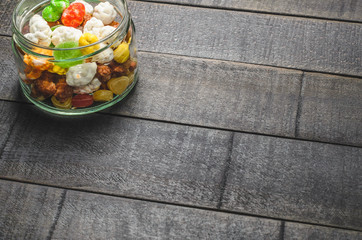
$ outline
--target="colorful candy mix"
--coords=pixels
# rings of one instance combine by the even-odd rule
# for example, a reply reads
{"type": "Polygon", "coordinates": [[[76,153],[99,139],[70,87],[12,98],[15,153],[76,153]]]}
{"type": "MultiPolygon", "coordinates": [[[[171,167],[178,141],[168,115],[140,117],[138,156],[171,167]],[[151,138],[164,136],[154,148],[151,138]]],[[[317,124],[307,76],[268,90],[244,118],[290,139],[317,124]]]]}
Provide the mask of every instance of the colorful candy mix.
{"type": "Polygon", "coordinates": [[[31,95],[39,101],[49,98],[48,102],[52,103],[55,108],[64,109],[84,108],[113,100],[115,95],[121,95],[133,81],[137,63],[134,50],[130,51],[131,30],[123,40],[115,40],[118,35],[112,35],[119,25],[116,21],[117,12],[109,2],[102,2],[94,7],[90,4],[83,0],[77,0],[70,4],[69,0],[51,0],[49,5],[45,7],[40,15],[34,15],[29,22],[29,33],[23,35],[35,44],[40,45],[44,47],[34,45],[33,52],[38,53],[33,55],[24,53],[25,70],[22,78],[25,83],[31,86],[31,95]],[[100,52],[91,57],[87,57],[96,51],[100,52]]]}

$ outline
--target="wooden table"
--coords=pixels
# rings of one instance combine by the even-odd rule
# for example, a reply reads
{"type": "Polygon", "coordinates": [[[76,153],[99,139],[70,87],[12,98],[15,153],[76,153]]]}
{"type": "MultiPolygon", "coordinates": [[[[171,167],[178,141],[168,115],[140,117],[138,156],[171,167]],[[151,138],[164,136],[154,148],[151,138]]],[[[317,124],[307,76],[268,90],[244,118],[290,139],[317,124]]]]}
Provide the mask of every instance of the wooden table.
{"type": "Polygon", "coordinates": [[[136,25],[141,77],[136,87],[124,101],[107,111],[80,119],[67,119],[52,117],[38,111],[21,97],[10,45],[11,38],[10,15],[17,1],[0,0],[0,80],[0,239],[362,239],[362,0],[259,0],[202,1],[182,0],[131,1],[129,5],[136,25]]]}

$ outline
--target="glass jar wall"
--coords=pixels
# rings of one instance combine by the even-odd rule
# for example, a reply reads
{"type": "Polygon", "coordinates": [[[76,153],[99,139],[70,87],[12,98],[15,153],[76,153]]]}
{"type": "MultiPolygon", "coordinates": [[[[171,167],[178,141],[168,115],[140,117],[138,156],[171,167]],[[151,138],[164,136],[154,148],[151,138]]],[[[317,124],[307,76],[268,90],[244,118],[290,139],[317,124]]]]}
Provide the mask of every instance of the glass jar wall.
{"type": "Polygon", "coordinates": [[[78,0],[74,1],[64,0],[39,1],[33,0],[22,0],[14,10],[12,22],[13,38],[12,45],[19,76],[20,85],[25,96],[35,105],[48,112],[64,115],[81,115],[96,112],[109,107],[123,99],[131,90],[137,82],[137,59],[135,41],[135,29],[125,0],[78,0]]]}

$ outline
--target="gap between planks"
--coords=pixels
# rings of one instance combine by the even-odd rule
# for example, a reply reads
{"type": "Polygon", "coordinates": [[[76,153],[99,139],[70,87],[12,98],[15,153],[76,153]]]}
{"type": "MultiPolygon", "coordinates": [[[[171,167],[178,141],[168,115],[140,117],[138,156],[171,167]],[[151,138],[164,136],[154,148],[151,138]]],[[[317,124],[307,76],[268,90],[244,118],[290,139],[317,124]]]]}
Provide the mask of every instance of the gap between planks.
{"type": "MultiPolygon", "coordinates": [[[[316,143],[327,144],[331,145],[348,147],[359,148],[357,149],[362,148],[362,146],[358,146],[349,144],[330,142],[315,140],[300,138],[283,136],[268,134],[260,133],[245,131],[231,129],[214,127],[200,125],[194,124],[183,123],[171,121],[156,119],[142,117],[125,115],[121,114],[117,114],[104,112],[97,112],[99,113],[94,113],[96,114],[105,115],[113,117],[122,117],[132,119],[140,120],[157,122],[161,123],[172,124],[182,126],[193,127],[213,130],[224,131],[235,133],[237,133],[253,135],[261,136],[278,138],[285,139],[300,141],[311,142],[316,143]]],[[[33,106],[33,104],[32,103],[15,100],[1,99],[0,97],[0,101],[12,103],[28,105],[29,106],[33,106]]]]}
{"type": "Polygon", "coordinates": [[[271,12],[259,10],[243,9],[239,9],[219,6],[219,7],[214,6],[200,5],[187,3],[167,2],[160,1],[146,0],[129,0],[129,2],[144,2],[158,4],[168,5],[183,6],[188,7],[199,8],[228,11],[241,12],[260,14],[268,15],[281,16],[289,17],[294,18],[300,18],[309,19],[320,20],[337,22],[342,23],[351,23],[362,24],[362,21],[355,20],[339,19],[333,18],[321,17],[306,15],[295,14],[289,13],[291,14],[285,13],[271,12]]]}
{"type": "Polygon", "coordinates": [[[148,202],[152,203],[185,208],[195,209],[214,212],[245,216],[258,218],[279,221],[282,223],[281,227],[283,231],[284,229],[285,222],[289,222],[293,223],[309,225],[314,226],[325,227],[343,230],[358,232],[362,232],[362,230],[359,230],[351,228],[325,224],[312,223],[294,220],[290,219],[278,218],[254,214],[240,212],[228,210],[223,210],[215,208],[206,207],[190,205],[179,203],[175,203],[155,200],[143,198],[131,197],[123,195],[112,194],[110,193],[100,192],[83,189],[64,187],[49,184],[37,183],[33,182],[24,180],[15,179],[4,177],[0,177],[0,180],[11,182],[20,183],[31,185],[40,186],[64,190],[61,196],[65,195],[60,200],[58,206],[59,214],[60,216],[62,206],[65,200],[66,195],[67,191],[73,191],[85,193],[90,194],[95,194],[103,196],[115,197],[121,199],[125,199],[137,201],[148,202]]]}

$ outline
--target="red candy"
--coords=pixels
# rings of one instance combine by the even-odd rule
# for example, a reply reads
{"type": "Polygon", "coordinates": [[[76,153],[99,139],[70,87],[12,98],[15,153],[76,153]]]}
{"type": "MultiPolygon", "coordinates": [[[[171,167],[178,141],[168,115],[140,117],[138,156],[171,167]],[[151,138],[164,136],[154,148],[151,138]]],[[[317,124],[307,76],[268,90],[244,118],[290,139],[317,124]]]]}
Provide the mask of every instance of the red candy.
{"type": "Polygon", "coordinates": [[[81,3],[74,3],[64,10],[61,19],[62,22],[65,26],[77,28],[83,21],[85,13],[85,6],[81,3]]]}
{"type": "Polygon", "coordinates": [[[72,98],[72,103],[73,107],[79,108],[91,106],[93,103],[93,99],[92,95],[82,94],[78,95],[77,95],[72,98]]]}

